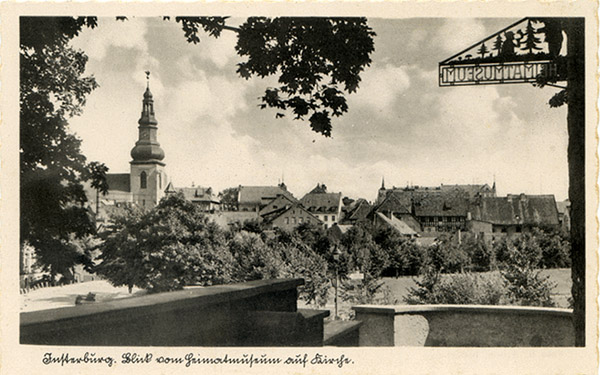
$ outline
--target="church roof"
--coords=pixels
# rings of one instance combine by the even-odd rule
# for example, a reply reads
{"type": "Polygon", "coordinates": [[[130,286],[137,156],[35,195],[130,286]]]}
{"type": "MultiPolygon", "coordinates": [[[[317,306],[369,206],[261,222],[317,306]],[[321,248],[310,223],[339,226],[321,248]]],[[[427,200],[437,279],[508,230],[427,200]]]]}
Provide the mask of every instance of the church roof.
{"type": "Polygon", "coordinates": [[[108,190],[127,192],[131,192],[130,183],[130,173],[107,173],[106,176],[106,180],[110,189],[108,190]]]}

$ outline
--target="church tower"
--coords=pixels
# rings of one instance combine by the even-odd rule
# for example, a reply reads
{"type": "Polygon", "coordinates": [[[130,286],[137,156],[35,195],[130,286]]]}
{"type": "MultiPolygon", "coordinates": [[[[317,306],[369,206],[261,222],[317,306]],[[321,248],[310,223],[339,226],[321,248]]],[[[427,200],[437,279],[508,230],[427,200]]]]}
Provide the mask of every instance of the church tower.
{"type": "Polygon", "coordinates": [[[141,206],[150,208],[156,205],[164,195],[164,191],[168,183],[166,174],[164,169],[165,165],[162,161],[165,155],[157,140],[158,123],[154,115],[153,98],[149,88],[149,78],[150,72],[146,71],[147,87],[143,97],[143,106],[141,117],[138,122],[139,135],[138,140],[131,151],[132,160],[130,163],[130,186],[134,201],[141,206]]]}

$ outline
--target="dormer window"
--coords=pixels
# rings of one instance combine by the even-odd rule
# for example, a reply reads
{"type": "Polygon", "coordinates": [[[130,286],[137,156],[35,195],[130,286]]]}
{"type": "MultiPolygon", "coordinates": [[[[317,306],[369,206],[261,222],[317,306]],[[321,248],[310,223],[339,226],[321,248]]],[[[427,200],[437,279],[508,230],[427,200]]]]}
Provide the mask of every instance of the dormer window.
{"type": "Polygon", "coordinates": [[[147,175],[145,171],[142,171],[141,175],[140,173],[140,188],[142,189],[146,189],[147,187],[147,175]]]}

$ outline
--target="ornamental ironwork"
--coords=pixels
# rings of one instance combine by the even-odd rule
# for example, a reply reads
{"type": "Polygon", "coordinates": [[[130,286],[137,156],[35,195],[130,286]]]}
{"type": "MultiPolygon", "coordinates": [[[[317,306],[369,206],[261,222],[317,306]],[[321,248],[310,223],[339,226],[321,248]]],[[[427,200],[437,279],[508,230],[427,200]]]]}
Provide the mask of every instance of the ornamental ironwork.
{"type": "Polygon", "coordinates": [[[534,83],[538,82],[553,83],[566,80],[566,58],[561,52],[563,41],[562,30],[553,27],[553,18],[536,18],[526,17],[476,43],[439,63],[439,86],[456,86],[490,84],[534,83]]]}

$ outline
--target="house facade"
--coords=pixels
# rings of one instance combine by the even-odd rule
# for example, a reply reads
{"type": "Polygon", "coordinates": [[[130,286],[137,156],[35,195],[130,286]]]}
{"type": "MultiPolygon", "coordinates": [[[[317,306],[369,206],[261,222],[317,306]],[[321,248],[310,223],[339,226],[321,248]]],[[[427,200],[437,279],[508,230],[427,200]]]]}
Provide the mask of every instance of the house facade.
{"type": "Polygon", "coordinates": [[[197,186],[187,187],[174,187],[172,183],[170,183],[164,191],[167,196],[179,193],[183,195],[185,199],[197,205],[204,212],[214,213],[220,209],[220,201],[211,188],[197,186]]]}
{"type": "Polygon", "coordinates": [[[317,184],[317,186],[303,197],[300,202],[305,209],[324,223],[325,227],[329,228],[340,221],[342,212],[342,193],[328,193],[325,184],[317,184]]]}
{"type": "Polygon", "coordinates": [[[263,222],[270,229],[278,228],[287,230],[291,230],[300,225],[306,223],[317,225],[323,225],[322,221],[303,207],[300,203],[295,203],[288,206],[284,206],[280,208],[262,216],[263,222]]]}

